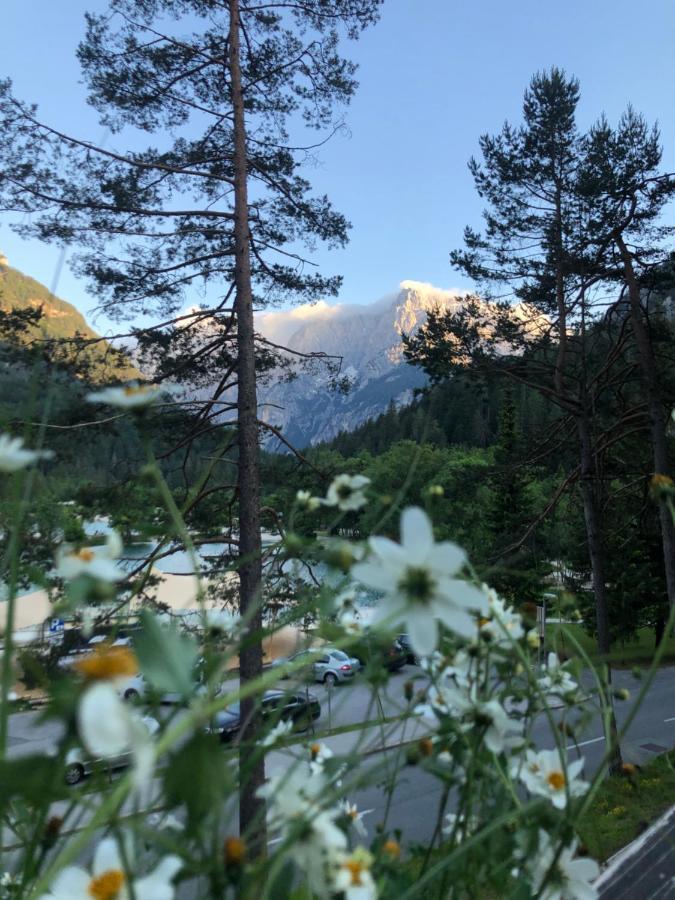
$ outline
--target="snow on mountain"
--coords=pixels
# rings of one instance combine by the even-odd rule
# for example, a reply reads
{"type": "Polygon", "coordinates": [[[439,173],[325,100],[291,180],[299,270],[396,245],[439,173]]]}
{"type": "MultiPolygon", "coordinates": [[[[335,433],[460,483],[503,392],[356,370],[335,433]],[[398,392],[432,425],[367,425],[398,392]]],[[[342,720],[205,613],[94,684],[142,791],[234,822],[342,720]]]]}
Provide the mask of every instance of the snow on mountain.
{"type": "Polygon", "coordinates": [[[259,394],[261,418],[280,428],[289,441],[301,447],[329,440],[343,430],[352,430],[364,421],[384,411],[392,401],[397,407],[411,403],[414,389],[426,383],[422,371],[407,364],[402,355],[401,334],[416,331],[425,320],[428,310],[438,307],[455,311],[462,306],[462,299],[466,292],[440,289],[423,282],[403,281],[398,291],[368,305],[329,305],[323,301],[289,310],[264,313],[257,316],[257,327],[267,339],[302,354],[321,352],[333,357],[341,378],[349,380],[350,390],[346,393],[331,388],[336,376],[325,365],[315,364],[310,372],[301,374],[291,382],[271,383],[261,387],[259,394]]]}

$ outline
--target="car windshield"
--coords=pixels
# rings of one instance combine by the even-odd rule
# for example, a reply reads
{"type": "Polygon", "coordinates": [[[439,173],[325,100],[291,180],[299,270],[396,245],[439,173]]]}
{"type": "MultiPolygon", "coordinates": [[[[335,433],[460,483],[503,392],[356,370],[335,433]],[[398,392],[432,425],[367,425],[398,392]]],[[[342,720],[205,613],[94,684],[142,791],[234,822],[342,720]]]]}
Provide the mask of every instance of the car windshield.
{"type": "Polygon", "coordinates": [[[227,707],[224,711],[227,715],[240,716],[240,704],[237,702],[227,707]]]}
{"type": "Polygon", "coordinates": [[[336,659],[341,660],[348,660],[349,658],[344,652],[337,650],[331,652],[331,656],[336,659]]]}

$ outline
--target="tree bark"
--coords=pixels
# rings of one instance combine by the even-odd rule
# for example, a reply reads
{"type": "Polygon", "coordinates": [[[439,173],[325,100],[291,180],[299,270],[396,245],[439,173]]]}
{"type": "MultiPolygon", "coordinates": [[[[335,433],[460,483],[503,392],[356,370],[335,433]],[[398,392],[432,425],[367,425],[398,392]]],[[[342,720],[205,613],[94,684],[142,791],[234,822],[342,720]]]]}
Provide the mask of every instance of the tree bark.
{"type": "MultiPolygon", "coordinates": [[[[580,476],[587,540],[591,565],[591,574],[595,607],[598,649],[601,655],[608,657],[611,647],[605,569],[605,552],[602,539],[602,525],[597,485],[598,481],[594,459],[592,438],[587,408],[583,408],[577,420],[580,449],[580,476]]],[[[609,774],[618,774],[622,764],[622,759],[611,689],[612,677],[611,666],[608,660],[607,667],[608,695],[606,699],[611,708],[611,713],[609,723],[608,748],[611,752],[608,761],[609,774]]]]}
{"type": "MultiPolygon", "coordinates": [[[[257,420],[257,397],[252,287],[251,278],[247,167],[247,141],[240,62],[240,33],[239,0],[229,0],[230,18],[228,67],[230,76],[234,137],[234,199],[235,281],[236,296],[234,305],[237,325],[238,421],[238,469],[240,614],[248,620],[240,652],[240,682],[242,686],[261,675],[263,658],[260,634],[262,630],[259,442],[257,420]]],[[[262,854],[266,848],[265,804],[255,793],[265,780],[264,756],[252,752],[258,732],[255,697],[241,701],[239,813],[240,834],[246,837],[252,854],[262,854]]]]}
{"type": "MultiPolygon", "coordinates": [[[[628,292],[631,324],[635,340],[646,396],[655,474],[671,475],[666,432],[667,416],[669,412],[665,409],[661,394],[656,363],[642,309],[640,284],[636,275],[631,254],[621,234],[615,236],[615,241],[622,259],[624,274],[628,292]]],[[[670,511],[664,500],[659,500],[659,515],[668,599],[671,608],[675,607],[675,531],[670,511]]]]}

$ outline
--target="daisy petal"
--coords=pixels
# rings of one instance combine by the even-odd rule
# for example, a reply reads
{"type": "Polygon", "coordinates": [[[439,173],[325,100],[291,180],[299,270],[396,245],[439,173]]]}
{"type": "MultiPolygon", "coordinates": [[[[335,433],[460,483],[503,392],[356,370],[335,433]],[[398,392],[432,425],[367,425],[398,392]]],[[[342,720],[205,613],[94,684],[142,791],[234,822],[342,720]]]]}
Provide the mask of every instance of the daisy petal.
{"type": "Polygon", "coordinates": [[[90,877],[86,871],[76,866],[71,866],[63,869],[56,877],[52,885],[50,894],[46,896],[53,900],[72,900],[73,897],[83,896],[87,896],[90,877]]]}
{"type": "Polygon", "coordinates": [[[374,555],[385,565],[403,570],[408,563],[408,557],[402,546],[385,537],[374,536],[370,538],[368,543],[374,555]]]}
{"type": "Polygon", "coordinates": [[[404,510],[401,517],[400,529],[401,533],[401,541],[407,557],[416,560],[419,564],[425,562],[434,545],[433,528],[427,515],[420,507],[411,507],[404,510]]]}
{"type": "Polygon", "coordinates": [[[430,566],[447,575],[452,572],[457,573],[466,564],[466,556],[463,550],[457,545],[451,542],[446,541],[433,546],[427,556],[427,562],[430,566]]]}
{"type": "Polygon", "coordinates": [[[104,872],[117,869],[118,870],[123,868],[116,842],[113,838],[106,838],[99,843],[96,850],[92,866],[92,871],[94,875],[99,875],[104,872]]]}
{"type": "Polygon", "coordinates": [[[432,617],[427,614],[421,616],[417,616],[408,612],[406,621],[410,642],[415,653],[420,656],[428,656],[436,649],[438,640],[438,629],[436,621],[432,617]]]}
{"type": "Polygon", "coordinates": [[[353,578],[373,590],[392,593],[396,591],[398,583],[396,574],[371,560],[363,563],[358,563],[352,567],[351,574],[353,578]]]}

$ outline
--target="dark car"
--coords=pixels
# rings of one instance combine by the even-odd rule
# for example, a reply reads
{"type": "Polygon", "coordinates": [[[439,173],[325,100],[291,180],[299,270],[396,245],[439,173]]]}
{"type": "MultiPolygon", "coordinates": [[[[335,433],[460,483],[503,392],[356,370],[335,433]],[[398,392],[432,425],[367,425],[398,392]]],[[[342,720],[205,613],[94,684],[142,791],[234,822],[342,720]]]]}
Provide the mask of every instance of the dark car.
{"type": "Polygon", "coordinates": [[[417,664],[418,660],[410,642],[409,636],[405,633],[402,633],[398,635],[396,640],[406,655],[406,662],[412,664],[417,664]]]}
{"type": "Polygon", "coordinates": [[[384,652],[384,664],[388,671],[393,672],[400,670],[409,661],[408,652],[397,638],[384,652]]]}
{"type": "MultiPolygon", "coordinates": [[[[307,729],[312,721],[318,719],[321,714],[321,708],[317,697],[310,693],[287,693],[283,691],[270,690],[265,693],[261,702],[261,710],[264,719],[272,723],[282,720],[291,721],[301,730],[307,729]]],[[[212,733],[219,734],[222,742],[227,742],[235,738],[241,728],[240,703],[235,703],[215,715],[212,726],[208,730],[212,733]]]]}

